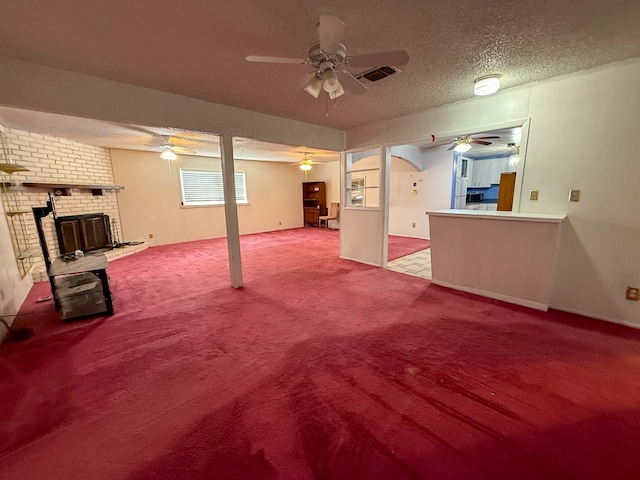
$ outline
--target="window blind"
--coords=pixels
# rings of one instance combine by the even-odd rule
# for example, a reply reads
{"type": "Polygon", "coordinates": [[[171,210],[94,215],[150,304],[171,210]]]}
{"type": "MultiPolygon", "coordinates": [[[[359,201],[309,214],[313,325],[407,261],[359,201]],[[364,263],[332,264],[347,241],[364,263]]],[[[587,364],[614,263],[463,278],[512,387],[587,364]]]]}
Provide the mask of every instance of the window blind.
{"type": "MultiPolygon", "coordinates": [[[[180,174],[182,194],[182,204],[186,206],[205,205],[220,205],[224,204],[224,196],[222,172],[217,171],[193,170],[181,169],[180,174]]],[[[245,176],[245,172],[235,172],[236,203],[247,203],[247,197],[245,176]]]]}

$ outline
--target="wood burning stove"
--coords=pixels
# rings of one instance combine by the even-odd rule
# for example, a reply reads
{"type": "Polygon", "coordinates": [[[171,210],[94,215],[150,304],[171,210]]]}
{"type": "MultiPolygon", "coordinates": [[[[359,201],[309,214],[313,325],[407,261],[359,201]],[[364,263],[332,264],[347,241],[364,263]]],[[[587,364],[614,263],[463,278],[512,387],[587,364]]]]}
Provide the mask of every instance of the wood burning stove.
{"type": "Polygon", "coordinates": [[[67,216],[60,216],[55,219],[55,224],[59,247],[60,255],[64,255],[79,250],[86,252],[112,246],[112,237],[109,216],[102,213],[67,216]]]}

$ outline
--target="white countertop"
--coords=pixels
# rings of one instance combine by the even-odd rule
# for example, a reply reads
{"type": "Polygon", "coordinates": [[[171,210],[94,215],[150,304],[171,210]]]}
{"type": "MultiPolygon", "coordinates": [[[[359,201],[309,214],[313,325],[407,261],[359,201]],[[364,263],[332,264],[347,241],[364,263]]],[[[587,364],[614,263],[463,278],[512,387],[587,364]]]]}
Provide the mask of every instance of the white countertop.
{"type": "Polygon", "coordinates": [[[566,215],[555,214],[523,213],[499,211],[474,210],[458,209],[441,209],[443,210],[427,211],[427,215],[471,218],[482,219],[518,221],[549,223],[562,223],[566,220],[566,215]]]}

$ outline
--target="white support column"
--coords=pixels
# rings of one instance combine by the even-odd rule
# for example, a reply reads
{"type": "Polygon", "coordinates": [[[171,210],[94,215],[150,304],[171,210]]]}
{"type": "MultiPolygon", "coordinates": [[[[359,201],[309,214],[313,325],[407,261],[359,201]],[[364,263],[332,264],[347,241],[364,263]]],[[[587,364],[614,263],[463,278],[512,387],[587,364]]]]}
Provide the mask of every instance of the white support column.
{"type": "Polygon", "coordinates": [[[234,159],[233,154],[233,136],[220,134],[220,138],[223,180],[226,228],[228,249],[231,284],[234,288],[242,287],[243,283],[239,231],[239,226],[236,200],[235,181],[234,159]]]}
{"type": "Polygon", "coordinates": [[[391,158],[391,150],[383,145],[380,149],[380,200],[379,200],[381,220],[381,226],[380,230],[382,238],[380,243],[381,247],[381,251],[380,266],[386,267],[388,259],[389,203],[391,158]]]}

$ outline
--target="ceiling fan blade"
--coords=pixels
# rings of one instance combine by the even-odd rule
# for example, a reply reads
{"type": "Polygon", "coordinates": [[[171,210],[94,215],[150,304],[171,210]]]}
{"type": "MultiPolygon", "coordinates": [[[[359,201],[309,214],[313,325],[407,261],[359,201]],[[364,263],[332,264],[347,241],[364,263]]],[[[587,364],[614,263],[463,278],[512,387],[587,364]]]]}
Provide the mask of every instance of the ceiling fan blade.
{"type": "Polygon", "coordinates": [[[469,142],[473,144],[488,145],[492,144],[492,142],[489,142],[476,139],[473,139],[469,142]]]}
{"type": "Polygon", "coordinates": [[[190,148],[186,147],[174,146],[173,145],[169,147],[174,153],[181,154],[195,154],[198,153],[194,150],[190,148]]]}
{"type": "Polygon", "coordinates": [[[391,66],[398,66],[405,65],[409,60],[409,56],[407,52],[403,50],[396,51],[377,53],[352,56],[347,58],[348,65],[355,67],[368,67],[391,66]]]}
{"type": "Polygon", "coordinates": [[[301,59],[281,57],[261,56],[251,55],[244,58],[249,62],[272,63],[300,64],[307,64],[309,60],[305,59],[301,59]]]}
{"type": "Polygon", "coordinates": [[[324,52],[331,54],[336,54],[339,46],[342,39],[345,25],[343,21],[332,15],[320,15],[320,18],[318,28],[318,32],[320,47],[324,52]]]}
{"type": "Polygon", "coordinates": [[[456,147],[455,143],[454,145],[452,145],[446,150],[448,151],[452,150],[456,147]]]}
{"type": "Polygon", "coordinates": [[[487,139],[498,139],[501,137],[497,136],[487,136],[483,137],[474,137],[474,139],[486,140],[487,139]]]}
{"type": "Polygon", "coordinates": [[[362,83],[351,74],[345,70],[341,70],[336,73],[342,86],[346,89],[351,93],[355,95],[360,95],[366,93],[369,88],[362,83]]]}

